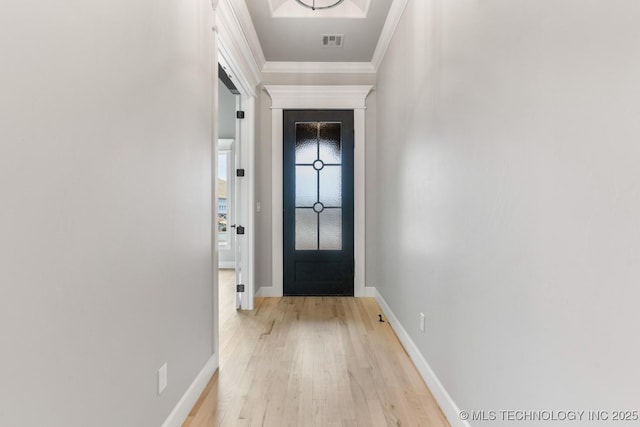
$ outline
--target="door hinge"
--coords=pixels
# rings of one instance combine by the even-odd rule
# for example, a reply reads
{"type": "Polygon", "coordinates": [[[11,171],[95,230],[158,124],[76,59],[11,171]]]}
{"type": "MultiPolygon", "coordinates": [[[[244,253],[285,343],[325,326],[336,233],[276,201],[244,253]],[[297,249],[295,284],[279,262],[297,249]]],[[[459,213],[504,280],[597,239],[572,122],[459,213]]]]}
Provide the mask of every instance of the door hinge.
{"type": "Polygon", "coordinates": [[[239,119],[244,119],[245,117],[245,112],[241,110],[236,112],[236,118],[239,119]]]}
{"type": "Polygon", "coordinates": [[[236,286],[236,290],[238,293],[245,292],[245,285],[243,284],[237,284],[236,286]]]}
{"type": "Polygon", "coordinates": [[[244,177],[245,175],[245,169],[236,169],[236,176],[239,177],[244,177]]]}

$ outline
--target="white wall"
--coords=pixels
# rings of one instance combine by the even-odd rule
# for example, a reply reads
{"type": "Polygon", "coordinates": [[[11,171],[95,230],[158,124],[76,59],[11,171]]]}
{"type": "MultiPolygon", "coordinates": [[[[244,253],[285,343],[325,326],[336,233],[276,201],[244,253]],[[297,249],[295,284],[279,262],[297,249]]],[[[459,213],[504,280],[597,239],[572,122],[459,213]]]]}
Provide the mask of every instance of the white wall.
{"type": "MultiPolygon", "coordinates": [[[[378,75],[377,153],[378,163],[378,288],[461,409],[619,409],[640,410],[640,379],[637,363],[640,358],[638,302],[640,298],[640,143],[640,56],[640,3],[634,0],[487,0],[410,0],[378,75]],[[419,311],[426,314],[427,333],[419,333],[419,311]]],[[[497,421],[472,425],[501,425],[497,421]]]]}
{"type": "MultiPolygon", "coordinates": [[[[272,153],[271,128],[272,120],[270,96],[263,90],[259,90],[257,105],[258,113],[256,151],[256,202],[261,204],[261,212],[256,213],[257,236],[256,241],[256,289],[263,286],[272,286],[271,227],[272,168],[271,163],[272,153]]],[[[375,90],[367,97],[366,126],[366,187],[366,237],[367,241],[366,256],[366,286],[375,286],[375,235],[376,213],[375,209],[376,193],[375,175],[376,137],[375,131],[376,109],[376,95],[375,90]]],[[[375,81],[375,74],[305,74],[263,73],[262,85],[373,85],[375,81]]]]}
{"type": "Polygon", "coordinates": [[[211,223],[211,4],[201,0],[77,2],[58,0],[39,2],[4,0],[0,17],[0,196],[0,425],[10,427],[160,426],[211,355],[213,330],[211,223]],[[157,369],[168,362],[168,387],[161,396],[157,395],[157,369]]]}

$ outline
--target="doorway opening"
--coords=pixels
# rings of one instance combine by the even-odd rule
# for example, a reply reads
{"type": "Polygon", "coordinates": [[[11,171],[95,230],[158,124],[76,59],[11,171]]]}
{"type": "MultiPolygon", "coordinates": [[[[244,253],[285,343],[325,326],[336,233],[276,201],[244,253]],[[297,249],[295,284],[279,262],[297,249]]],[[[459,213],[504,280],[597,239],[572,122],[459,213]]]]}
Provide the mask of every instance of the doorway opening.
{"type": "Polygon", "coordinates": [[[217,212],[215,220],[218,245],[218,268],[220,274],[225,274],[225,280],[219,275],[219,286],[230,286],[230,289],[219,289],[219,293],[227,292],[236,293],[234,305],[235,309],[253,309],[252,251],[254,229],[248,225],[253,223],[251,214],[252,196],[251,174],[246,173],[252,164],[252,144],[243,121],[245,114],[243,110],[244,104],[250,104],[238,87],[230,70],[226,65],[218,64],[218,136],[216,152],[216,202],[217,212]],[[229,272],[233,272],[235,277],[233,281],[226,280],[229,272]]]}
{"type": "Polygon", "coordinates": [[[235,181],[232,173],[235,169],[235,139],[238,132],[235,115],[239,102],[239,92],[222,67],[219,65],[218,98],[218,136],[217,159],[217,205],[218,209],[217,218],[218,246],[219,255],[218,264],[220,269],[235,269],[236,265],[235,258],[235,239],[231,232],[234,219],[236,201],[235,196],[235,181]]]}

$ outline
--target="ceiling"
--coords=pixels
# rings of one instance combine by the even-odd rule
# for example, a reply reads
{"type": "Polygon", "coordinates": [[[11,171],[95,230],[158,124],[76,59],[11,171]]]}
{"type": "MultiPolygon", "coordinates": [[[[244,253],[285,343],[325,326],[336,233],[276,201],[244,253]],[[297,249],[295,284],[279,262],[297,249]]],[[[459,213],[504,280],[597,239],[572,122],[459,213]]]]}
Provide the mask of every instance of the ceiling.
{"type": "MultiPolygon", "coordinates": [[[[303,7],[294,0],[245,0],[252,21],[254,26],[266,61],[271,62],[371,62],[393,0],[346,0],[332,9],[314,11],[303,7]],[[344,34],[342,47],[323,47],[322,36],[327,34],[344,34]]],[[[318,5],[328,0],[316,0],[318,5]]]]}

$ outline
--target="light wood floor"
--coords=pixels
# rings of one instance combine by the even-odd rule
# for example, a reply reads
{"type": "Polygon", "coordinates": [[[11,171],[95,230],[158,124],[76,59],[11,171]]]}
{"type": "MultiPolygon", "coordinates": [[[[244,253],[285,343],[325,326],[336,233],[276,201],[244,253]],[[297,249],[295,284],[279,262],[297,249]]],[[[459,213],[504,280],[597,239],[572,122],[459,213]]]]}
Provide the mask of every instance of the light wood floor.
{"type": "Polygon", "coordinates": [[[258,298],[252,313],[234,310],[233,272],[221,270],[220,285],[220,367],[182,427],[245,426],[317,426],[322,427],[345,426],[450,426],[389,325],[378,321],[379,308],[373,298],[302,297],[258,298]]]}

